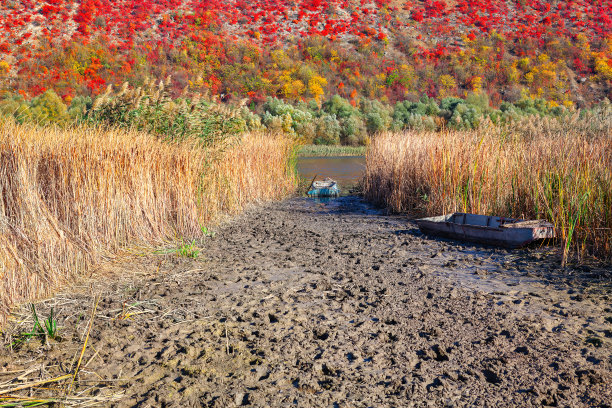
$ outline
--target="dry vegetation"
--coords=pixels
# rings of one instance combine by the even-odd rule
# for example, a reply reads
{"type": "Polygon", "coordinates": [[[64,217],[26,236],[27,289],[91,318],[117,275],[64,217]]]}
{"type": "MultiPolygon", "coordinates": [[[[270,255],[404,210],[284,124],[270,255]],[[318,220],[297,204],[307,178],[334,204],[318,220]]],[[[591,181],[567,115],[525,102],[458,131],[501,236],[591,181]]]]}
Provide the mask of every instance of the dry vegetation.
{"type": "Polygon", "coordinates": [[[572,254],[582,257],[588,254],[612,261],[612,109],[608,106],[598,111],[568,116],[559,120],[533,118],[502,128],[484,126],[479,130],[467,131],[387,133],[374,140],[367,154],[365,193],[368,198],[397,212],[410,212],[433,215],[458,211],[528,218],[546,218],[554,223],[564,244],[564,261],[572,254]]]}
{"type": "Polygon", "coordinates": [[[68,130],[18,125],[7,121],[0,128],[0,324],[13,304],[47,295],[60,285],[75,279],[92,265],[128,245],[156,245],[183,237],[195,238],[203,234],[203,227],[216,220],[222,215],[237,212],[250,202],[283,197],[295,188],[294,174],[288,169],[288,160],[294,148],[293,141],[280,136],[249,134],[239,139],[228,139],[223,147],[203,149],[194,142],[175,144],[163,142],[146,134],[126,131],[79,128],[68,130]]]}

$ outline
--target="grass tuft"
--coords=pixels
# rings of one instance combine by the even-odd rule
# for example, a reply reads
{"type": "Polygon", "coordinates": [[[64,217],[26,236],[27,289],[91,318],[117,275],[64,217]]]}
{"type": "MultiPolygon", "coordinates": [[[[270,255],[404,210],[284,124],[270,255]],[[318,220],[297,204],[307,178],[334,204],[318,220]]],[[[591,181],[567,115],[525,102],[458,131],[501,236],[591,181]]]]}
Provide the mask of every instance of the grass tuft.
{"type": "Polygon", "coordinates": [[[181,257],[196,259],[198,258],[200,251],[197,247],[194,239],[193,241],[186,243],[184,243],[177,248],[176,250],[176,254],[181,257]]]}

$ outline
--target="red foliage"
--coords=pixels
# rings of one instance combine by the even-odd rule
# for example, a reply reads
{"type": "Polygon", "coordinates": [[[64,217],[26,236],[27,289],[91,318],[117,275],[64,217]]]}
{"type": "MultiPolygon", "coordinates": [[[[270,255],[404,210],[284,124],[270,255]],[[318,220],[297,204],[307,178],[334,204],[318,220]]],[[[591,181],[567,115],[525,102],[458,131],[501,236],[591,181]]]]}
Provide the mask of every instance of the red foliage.
{"type": "MultiPolygon", "coordinates": [[[[362,0],[358,2],[344,0],[190,0],[13,0],[14,7],[0,10],[0,55],[9,54],[17,61],[14,66],[31,95],[51,86],[63,87],[63,95],[73,95],[79,86],[93,93],[99,92],[109,83],[122,82],[139,69],[135,61],[152,66],[159,66],[173,50],[205,68],[204,80],[211,91],[216,92],[223,88],[223,64],[230,64],[232,60],[227,56],[227,48],[239,42],[270,49],[309,37],[325,37],[335,42],[357,40],[366,53],[373,53],[368,47],[384,47],[384,43],[393,42],[409,25],[418,31],[416,37],[428,45],[419,49],[403,50],[412,65],[431,64],[437,67],[459,48],[455,45],[465,35],[472,42],[496,32],[506,40],[507,48],[502,48],[493,56],[499,60],[506,54],[533,56],[551,40],[564,38],[574,42],[579,33],[598,45],[612,32],[612,0],[574,0],[552,3],[540,0],[458,0],[452,3],[441,0],[418,0],[404,2],[401,10],[391,5],[390,0],[362,0]],[[74,44],[87,45],[102,44],[109,55],[97,56],[84,62],[82,68],[61,65],[63,59],[53,57],[60,50],[70,50],[74,44]],[[41,30],[32,30],[35,24],[41,30]]],[[[581,54],[569,57],[575,71],[588,73],[591,69],[581,54]]],[[[190,62],[180,60],[174,63],[187,71],[190,62]]],[[[349,86],[348,77],[333,83],[349,86]]],[[[427,92],[434,95],[437,89],[433,84],[427,92]]],[[[264,97],[259,89],[251,98],[264,97]]],[[[392,92],[402,92],[396,82],[392,92]]],[[[307,59],[313,57],[303,52],[307,59]]]]}

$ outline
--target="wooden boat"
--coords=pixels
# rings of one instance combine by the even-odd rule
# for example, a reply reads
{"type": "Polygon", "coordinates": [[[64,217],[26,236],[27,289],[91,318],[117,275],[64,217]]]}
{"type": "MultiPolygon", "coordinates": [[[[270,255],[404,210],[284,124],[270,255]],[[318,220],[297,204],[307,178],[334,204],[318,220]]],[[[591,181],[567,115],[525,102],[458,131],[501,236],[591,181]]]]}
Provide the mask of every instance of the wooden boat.
{"type": "Polygon", "coordinates": [[[324,181],[312,181],[310,188],[307,194],[310,197],[338,197],[340,193],[340,189],[335,181],[327,177],[324,181]]]}
{"type": "Polygon", "coordinates": [[[423,233],[452,239],[463,240],[485,244],[514,248],[522,247],[534,241],[555,238],[555,232],[554,227],[551,223],[544,220],[526,220],[493,216],[459,213],[454,213],[436,217],[423,218],[416,221],[419,228],[423,233]]]}

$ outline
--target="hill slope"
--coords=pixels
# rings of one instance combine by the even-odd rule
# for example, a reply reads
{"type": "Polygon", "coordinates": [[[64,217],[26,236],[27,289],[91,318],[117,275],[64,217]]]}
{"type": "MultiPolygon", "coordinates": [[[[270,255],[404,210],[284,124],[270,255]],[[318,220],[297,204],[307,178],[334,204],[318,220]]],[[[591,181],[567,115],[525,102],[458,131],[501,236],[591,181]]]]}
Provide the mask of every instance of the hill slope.
{"type": "Polygon", "coordinates": [[[151,1],[129,0],[7,0],[0,11],[0,80],[5,90],[19,90],[31,97],[51,87],[68,100],[77,95],[98,93],[108,85],[130,80],[137,83],[147,76],[174,75],[176,91],[187,86],[195,90],[239,97],[247,96],[256,102],[271,95],[293,100],[318,99],[336,93],[351,99],[362,96],[394,102],[426,93],[433,97],[462,96],[471,91],[486,90],[493,104],[526,96],[541,96],[558,104],[575,102],[586,105],[610,95],[612,76],[612,0],[552,1],[505,1],[463,0],[459,1],[331,0],[255,0],[163,0],[151,1]]]}

